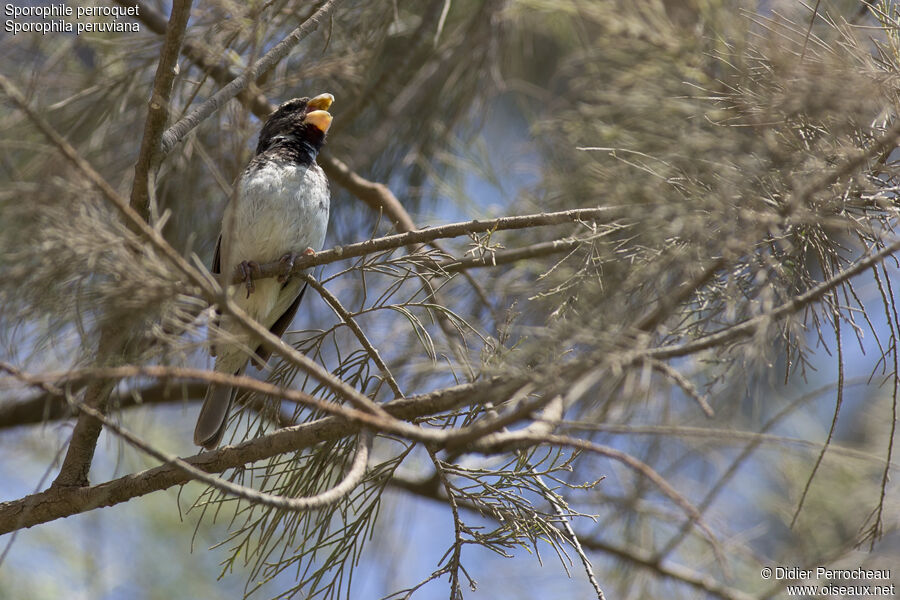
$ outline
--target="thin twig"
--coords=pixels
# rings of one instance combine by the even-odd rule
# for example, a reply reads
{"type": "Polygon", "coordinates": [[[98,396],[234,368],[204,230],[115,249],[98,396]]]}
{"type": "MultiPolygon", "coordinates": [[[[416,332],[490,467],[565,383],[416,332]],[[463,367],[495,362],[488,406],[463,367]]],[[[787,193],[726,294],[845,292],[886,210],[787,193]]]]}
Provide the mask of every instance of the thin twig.
{"type": "MultiPolygon", "coordinates": [[[[52,488],[36,494],[0,504],[0,535],[39,524],[106,506],[112,506],[146,494],[180,485],[192,479],[184,470],[170,464],[166,464],[97,485],[73,488],[52,488]]],[[[362,427],[337,417],[326,417],[312,422],[282,429],[265,436],[183,459],[187,463],[206,472],[219,472],[276,456],[359,433],[362,427]]],[[[488,396],[493,397],[496,393],[493,380],[447,388],[431,393],[393,401],[384,405],[385,409],[392,417],[409,421],[482,401],[488,396]]]]}
{"type": "Polygon", "coordinates": [[[461,567],[461,554],[464,541],[462,536],[463,524],[460,517],[453,488],[439,458],[433,450],[429,449],[428,454],[435,467],[435,473],[445,492],[451,511],[454,527],[454,538],[453,549],[448,561],[446,568],[450,575],[450,600],[462,600],[463,596],[459,581],[459,571],[461,567]]]}
{"type": "Polygon", "coordinates": [[[171,126],[162,136],[162,151],[165,155],[192,130],[222,105],[242,92],[255,80],[278,63],[302,40],[315,30],[323,19],[333,10],[339,0],[328,0],[303,23],[227,85],[222,88],[211,97],[171,126]]]}
{"type": "MultiPolygon", "coordinates": [[[[314,496],[303,498],[291,498],[258,491],[209,474],[175,455],[164,452],[119,425],[100,412],[73,397],[68,397],[69,401],[82,413],[100,422],[109,430],[136,448],[165,464],[170,464],[185,472],[191,479],[198,480],[229,495],[257,504],[288,511],[306,511],[316,509],[335,503],[348,494],[357,486],[364,476],[373,437],[371,431],[364,429],[360,431],[357,447],[350,467],[341,482],[328,490],[314,496]]],[[[34,382],[34,378],[29,377],[8,363],[0,362],[0,368],[29,383],[34,382]]],[[[51,384],[36,383],[46,392],[65,396],[65,391],[51,384]]]]}
{"type": "Polygon", "coordinates": [[[793,529],[801,512],[810,489],[820,466],[830,445],[837,427],[838,419],[843,404],[844,390],[844,358],[839,309],[837,294],[833,292],[835,304],[832,314],[836,344],[838,368],[838,376],[836,400],[829,431],[805,484],[796,508],[792,516],[790,527],[793,529]]]}
{"type": "Polygon", "coordinates": [[[664,346],[646,351],[645,355],[659,359],[667,359],[691,354],[754,334],[759,328],[803,309],[810,304],[820,299],[832,289],[872,266],[880,262],[900,249],[900,240],[897,240],[878,251],[847,268],[803,294],[798,295],[771,311],[687,343],[664,346]]]}
{"type": "Polygon", "coordinates": [[[708,418],[714,418],[715,414],[705,395],[701,395],[691,381],[677,370],[666,363],[655,360],[650,360],[650,366],[671,380],[682,389],[682,391],[695,401],[708,418]]]}
{"type": "Polygon", "coordinates": [[[559,447],[564,446],[586,451],[601,455],[621,463],[643,476],[650,481],[696,522],[714,548],[718,552],[714,534],[702,520],[702,517],[694,506],[649,465],[625,452],[613,448],[570,436],[550,434],[536,435],[520,431],[512,431],[492,434],[490,445],[479,446],[477,451],[485,451],[489,448],[492,453],[507,451],[538,445],[551,444],[559,447]]]}
{"type": "Polygon", "coordinates": [[[537,485],[541,490],[555,512],[560,519],[564,530],[569,537],[572,544],[581,561],[589,581],[594,590],[598,600],[605,600],[605,596],[594,573],[593,566],[587,556],[579,539],[570,522],[568,513],[560,503],[561,499],[558,494],[552,491],[534,467],[530,465],[528,466],[537,485]]]}
{"type": "MultiPolygon", "coordinates": [[[[277,261],[260,265],[258,274],[254,270],[254,279],[266,278],[298,274],[311,267],[410,245],[427,243],[437,239],[452,238],[475,233],[482,233],[494,230],[511,230],[556,225],[572,222],[601,219],[612,220],[627,214],[631,210],[627,207],[599,207],[504,217],[487,220],[474,220],[454,223],[385,236],[321,251],[312,256],[304,256],[297,259],[291,269],[286,263],[277,261]]],[[[242,279],[239,273],[235,273],[231,283],[240,284],[242,279]]]]}
{"type": "Polygon", "coordinates": [[[404,395],[388,366],[383,360],[378,350],[374,347],[352,315],[343,306],[338,299],[313,277],[305,273],[300,275],[332,308],[335,312],[354,334],[380,371],[397,398],[404,395]]]}

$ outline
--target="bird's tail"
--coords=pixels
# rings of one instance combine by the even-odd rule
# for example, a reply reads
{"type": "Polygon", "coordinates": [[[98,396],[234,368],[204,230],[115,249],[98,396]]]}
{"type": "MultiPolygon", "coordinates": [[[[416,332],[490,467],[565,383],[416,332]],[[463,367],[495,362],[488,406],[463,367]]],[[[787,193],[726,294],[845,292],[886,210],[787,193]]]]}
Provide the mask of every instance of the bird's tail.
{"type": "Polygon", "coordinates": [[[194,431],[194,443],[208,450],[216,448],[221,440],[227,424],[229,411],[236,392],[231,386],[211,385],[208,388],[194,431]]]}

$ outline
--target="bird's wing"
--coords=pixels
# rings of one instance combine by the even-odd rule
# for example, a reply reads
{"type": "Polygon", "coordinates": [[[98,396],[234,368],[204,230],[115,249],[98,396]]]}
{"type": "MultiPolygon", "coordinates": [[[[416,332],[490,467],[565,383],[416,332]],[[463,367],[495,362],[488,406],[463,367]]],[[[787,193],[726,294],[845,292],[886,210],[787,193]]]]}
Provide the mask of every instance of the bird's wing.
{"type": "Polygon", "coordinates": [[[213,274],[220,274],[221,270],[221,250],[222,234],[220,233],[217,240],[212,263],[211,272],[213,274]]]}
{"type": "MultiPolygon", "coordinates": [[[[293,320],[296,314],[307,287],[305,282],[297,296],[273,324],[269,329],[276,337],[281,338],[293,320]]],[[[257,366],[264,365],[272,353],[261,344],[256,350],[256,357],[253,359],[257,366]]]]}
{"type": "MultiPolygon", "coordinates": [[[[210,273],[218,275],[221,271],[221,250],[222,234],[220,233],[217,239],[210,273]]],[[[215,315],[213,321],[215,327],[219,326],[221,311],[217,308],[215,311],[215,315]]],[[[215,345],[211,343],[210,348],[210,354],[213,358],[217,356],[217,351],[215,345]]]]}

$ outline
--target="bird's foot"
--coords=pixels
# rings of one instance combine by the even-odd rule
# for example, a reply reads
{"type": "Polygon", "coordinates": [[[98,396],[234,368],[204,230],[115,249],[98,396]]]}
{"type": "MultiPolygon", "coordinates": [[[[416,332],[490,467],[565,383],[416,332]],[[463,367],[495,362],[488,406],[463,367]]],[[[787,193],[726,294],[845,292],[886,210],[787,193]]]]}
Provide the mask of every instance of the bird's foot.
{"type": "MultiPolygon", "coordinates": [[[[290,276],[290,272],[293,270],[296,260],[301,257],[297,253],[291,252],[282,256],[279,261],[287,266],[286,273],[278,276],[277,280],[281,283],[286,282],[290,276]]],[[[304,256],[313,256],[317,253],[311,247],[307,247],[302,254],[304,256]]]]}
{"type": "Polygon", "coordinates": [[[290,252],[280,257],[279,262],[286,265],[285,273],[277,277],[277,281],[280,283],[286,282],[289,278],[295,262],[299,256],[297,253],[290,252]]]}
{"type": "Polygon", "coordinates": [[[246,286],[248,299],[255,290],[255,285],[253,281],[253,275],[254,271],[257,275],[261,275],[260,265],[255,261],[242,261],[238,266],[242,279],[246,286]]]}

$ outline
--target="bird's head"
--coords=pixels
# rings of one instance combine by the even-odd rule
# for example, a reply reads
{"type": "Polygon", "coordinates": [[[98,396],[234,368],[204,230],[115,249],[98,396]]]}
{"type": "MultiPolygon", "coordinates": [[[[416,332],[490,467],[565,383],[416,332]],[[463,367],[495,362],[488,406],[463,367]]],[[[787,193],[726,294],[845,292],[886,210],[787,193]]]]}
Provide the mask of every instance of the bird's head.
{"type": "Polygon", "coordinates": [[[315,156],[323,145],[326,134],[331,124],[332,117],[327,111],[335,99],[327,92],[312,98],[295,98],[281,104],[267,119],[260,133],[256,152],[259,154],[279,144],[296,144],[309,147],[315,156]]]}

